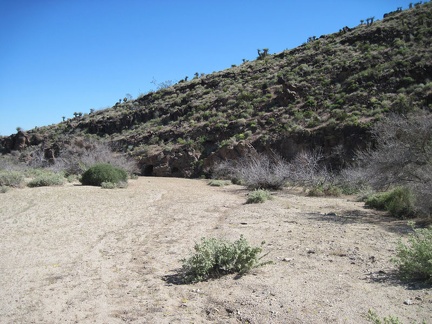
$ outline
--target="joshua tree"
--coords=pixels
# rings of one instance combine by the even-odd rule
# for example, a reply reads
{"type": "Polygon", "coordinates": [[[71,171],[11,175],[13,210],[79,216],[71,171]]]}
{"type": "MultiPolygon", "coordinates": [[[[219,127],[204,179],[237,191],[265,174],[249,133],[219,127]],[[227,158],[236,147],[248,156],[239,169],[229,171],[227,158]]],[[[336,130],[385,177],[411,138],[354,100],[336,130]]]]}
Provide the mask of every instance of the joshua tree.
{"type": "Polygon", "coordinates": [[[364,19],[360,20],[360,24],[363,25],[364,24],[364,20],[362,20],[364,19]]]}
{"type": "Polygon", "coordinates": [[[185,83],[188,79],[188,76],[187,75],[184,79],[185,83]]]}
{"type": "Polygon", "coordinates": [[[268,56],[268,53],[269,49],[268,48],[264,48],[262,51],[263,51],[262,53],[261,50],[260,49],[256,50],[258,51],[258,59],[263,59],[268,56]]]}
{"type": "Polygon", "coordinates": [[[93,114],[95,111],[95,109],[91,108],[90,110],[90,114],[93,114]]]}
{"type": "Polygon", "coordinates": [[[195,72],[194,77],[194,78],[198,78],[199,77],[199,73],[197,72],[195,72]]]}
{"type": "Polygon", "coordinates": [[[64,116],[62,116],[63,123],[65,121],[66,117],[64,116]]]}

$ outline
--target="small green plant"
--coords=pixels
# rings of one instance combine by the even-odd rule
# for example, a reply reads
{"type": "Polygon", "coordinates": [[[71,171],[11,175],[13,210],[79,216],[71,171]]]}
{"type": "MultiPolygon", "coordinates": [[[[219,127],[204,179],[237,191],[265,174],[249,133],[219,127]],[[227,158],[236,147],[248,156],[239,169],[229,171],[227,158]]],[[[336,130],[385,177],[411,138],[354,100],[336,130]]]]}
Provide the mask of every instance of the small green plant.
{"type": "Polygon", "coordinates": [[[369,309],[367,316],[366,315],[367,320],[375,324],[401,324],[401,323],[397,317],[389,316],[390,317],[385,317],[381,319],[379,317],[375,311],[371,309],[369,309]]]}
{"type": "Polygon", "coordinates": [[[30,187],[55,186],[60,186],[64,184],[66,180],[62,174],[50,173],[44,173],[39,175],[30,181],[27,185],[30,187]]]}
{"type": "Polygon", "coordinates": [[[262,247],[266,242],[262,242],[260,247],[251,247],[242,234],[239,239],[232,243],[214,238],[207,239],[202,237],[200,245],[197,243],[194,248],[195,252],[190,258],[181,260],[183,264],[182,266],[183,280],[186,283],[193,283],[219,277],[227,274],[236,273],[242,275],[259,266],[271,263],[270,261],[261,263],[260,260],[265,256],[259,257],[259,255],[262,251],[262,247]]]}
{"type": "Polygon", "coordinates": [[[256,189],[248,194],[248,197],[246,202],[247,204],[258,203],[262,203],[266,201],[267,200],[272,199],[271,193],[267,190],[260,189],[256,189]]]}
{"type": "Polygon", "coordinates": [[[10,187],[4,186],[0,186],[0,193],[7,193],[5,192],[9,191],[10,187]]]}
{"type": "Polygon", "coordinates": [[[397,254],[393,261],[398,267],[399,274],[402,280],[420,280],[432,283],[432,227],[427,228],[415,229],[413,227],[414,223],[410,222],[410,224],[414,232],[409,235],[407,244],[405,244],[400,240],[397,247],[397,254]]]}
{"type": "Polygon", "coordinates": [[[128,176],[126,171],[120,168],[113,166],[109,164],[105,164],[101,163],[102,164],[96,164],[91,167],[86,171],[83,174],[80,181],[83,185],[101,186],[103,182],[110,182],[116,184],[123,182],[127,182],[127,178],[128,176]]]}
{"type": "Polygon", "coordinates": [[[231,181],[229,180],[219,180],[213,179],[215,180],[210,180],[208,183],[209,186],[213,186],[220,187],[225,186],[231,184],[231,181]]]}
{"type": "Polygon", "coordinates": [[[414,217],[414,198],[408,188],[402,187],[397,187],[392,190],[387,192],[380,193],[370,196],[366,201],[366,206],[378,209],[383,210],[389,211],[391,215],[400,218],[414,217]]]}
{"type": "Polygon", "coordinates": [[[11,187],[20,187],[23,185],[24,181],[24,177],[23,173],[16,171],[0,171],[0,186],[11,187]]]}

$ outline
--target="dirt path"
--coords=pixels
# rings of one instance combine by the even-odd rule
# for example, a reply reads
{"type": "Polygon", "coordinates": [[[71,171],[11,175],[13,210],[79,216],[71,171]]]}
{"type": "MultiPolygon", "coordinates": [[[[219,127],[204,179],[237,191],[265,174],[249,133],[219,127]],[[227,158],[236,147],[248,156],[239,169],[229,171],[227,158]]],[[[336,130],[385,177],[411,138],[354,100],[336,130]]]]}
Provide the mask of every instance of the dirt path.
{"type": "Polygon", "coordinates": [[[207,186],[205,181],[167,178],[141,178],[131,181],[127,189],[105,190],[93,187],[73,186],[13,190],[0,196],[0,323],[240,323],[368,323],[365,317],[369,309],[374,309],[380,316],[396,315],[403,323],[432,322],[432,289],[404,285],[394,278],[391,260],[399,236],[407,230],[402,222],[389,219],[362,208],[362,204],[342,199],[301,197],[284,192],[278,193],[275,199],[259,205],[245,205],[245,192],[239,185],[220,188],[207,186]],[[170,280],[181,264],[179,260],[190,255],[194,244],[202,237],[217,237],[233,240],[238,239],[242,233],[253,246],[266,240],[265,251],[274,264],[260,268],[237,280],[232,276],[193,285],[180,285],[170,280]]]}

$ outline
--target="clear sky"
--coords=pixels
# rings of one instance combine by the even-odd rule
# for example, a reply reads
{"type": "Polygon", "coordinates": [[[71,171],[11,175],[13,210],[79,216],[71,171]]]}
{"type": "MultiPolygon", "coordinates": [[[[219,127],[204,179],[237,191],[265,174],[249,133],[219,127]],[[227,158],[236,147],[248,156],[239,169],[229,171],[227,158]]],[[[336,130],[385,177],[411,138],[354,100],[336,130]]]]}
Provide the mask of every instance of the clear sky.
{"type": "Polygon", "coordinates": [[[111,106],[128,93],[135,97],[156,87],[150,82],[177,81],[187,76],[191,79],[195,72],[207,74],[229,68],[233,64],[241,64],[243,59],[254,60],[257,56],[257,49],[268,48],[271,54],[301,45],[309,37],[336,32],[344,26],[354,27],[363,19],[373,17],[381,20],[383,14],[401,7],[406,9],[411,1],[403,0],[314,0],[304,1],[282,0],[78,0],[0,0],[0,135],[9,135],[15,133],[18,126],[25,130],[60,122],[63,116],[72,118],[74,112],[88,113],[92,109],[101,109],[111,106]]]}

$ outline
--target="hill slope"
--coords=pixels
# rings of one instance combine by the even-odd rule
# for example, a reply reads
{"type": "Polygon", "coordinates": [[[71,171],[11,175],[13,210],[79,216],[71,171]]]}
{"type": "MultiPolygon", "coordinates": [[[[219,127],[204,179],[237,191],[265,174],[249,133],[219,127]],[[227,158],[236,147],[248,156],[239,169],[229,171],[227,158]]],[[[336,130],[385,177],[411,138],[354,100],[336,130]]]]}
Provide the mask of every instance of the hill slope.
{"type": "Polygon", "coordinates": [[[321,147],[330,162],[336,167],[352,157],[353,151],[369,142],[368,127],[382,116],[390,112],[407,113],[420,109],[430,111],[432,102],[432,49],[432,4],[429,2],[404,11],[392,12],[380,21],[360,25],[354,28],[343,27],[338,33],[311,38],[302,46],[269,56],[265,50],[260,51],[258,59],[226,70],[184,81],[148,94],[136,99],[117,104],[111,108],[76,117],[58,124],[37,129],[2,139],[0,148],[4,153],[30,145],[61,146],[77,137],[108,138],[121,151],[130,154],[139,161],[143,173],[161,176],[193,176],[207,171],[216,161],[239,157],[251,150],[265,151],[274,150],[289,159],[301,150],[321,147]]]}

